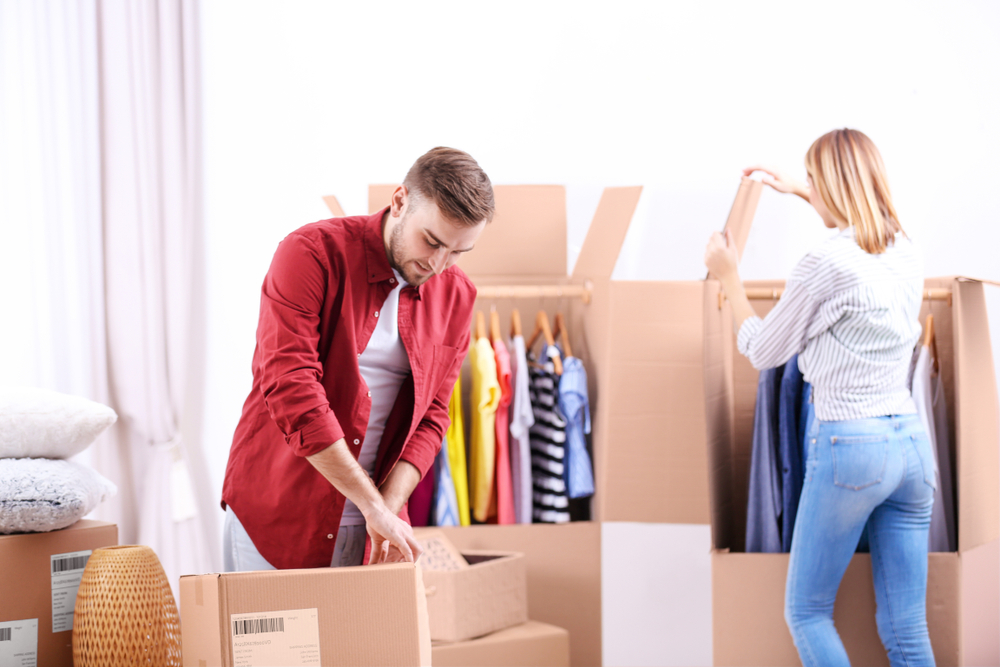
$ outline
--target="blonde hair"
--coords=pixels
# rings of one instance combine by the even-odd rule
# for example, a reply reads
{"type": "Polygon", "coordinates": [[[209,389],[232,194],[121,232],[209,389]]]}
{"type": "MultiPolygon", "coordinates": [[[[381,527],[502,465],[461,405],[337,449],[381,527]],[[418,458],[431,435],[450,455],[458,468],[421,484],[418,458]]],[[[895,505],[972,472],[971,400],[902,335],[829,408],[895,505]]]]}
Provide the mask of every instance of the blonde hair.
{"type": "Polygon", "coordinates": [[[860,247],[870,254],[881,254],[895,239],[895,232],[903,233],[893,206],[883,163],[879,152],[872,141],[859,130],[841,129],[824,134],[810,146],[805,158],[806,168],[811,180],[833,217],[855,228],[855,238],[860,247]]]}

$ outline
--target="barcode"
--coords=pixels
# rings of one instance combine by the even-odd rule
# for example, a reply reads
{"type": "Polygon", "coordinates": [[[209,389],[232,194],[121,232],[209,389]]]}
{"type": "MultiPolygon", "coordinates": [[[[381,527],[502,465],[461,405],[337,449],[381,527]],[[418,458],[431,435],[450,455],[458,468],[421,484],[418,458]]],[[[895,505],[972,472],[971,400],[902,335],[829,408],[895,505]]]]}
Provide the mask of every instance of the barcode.
{"type": "Polygon", "coordinates": [[[0,641],[12,641],[12,628],[8,627],[9,628],[0,628],[0,641]]]}
{"type": "Polygon", "coordinates": [[[52,573],[55,574],[72,570],[83,569],[86,565],[90,555],[85,556],[77,556],[52,560],[52,573]]]}
{"type": "Polygon", "coordinates": [[[233,630],[234,636],[274,632],[284,632],[284,617],[276,617],[274,618],[248,619],[244,620],[233,621],[233,630]]]}

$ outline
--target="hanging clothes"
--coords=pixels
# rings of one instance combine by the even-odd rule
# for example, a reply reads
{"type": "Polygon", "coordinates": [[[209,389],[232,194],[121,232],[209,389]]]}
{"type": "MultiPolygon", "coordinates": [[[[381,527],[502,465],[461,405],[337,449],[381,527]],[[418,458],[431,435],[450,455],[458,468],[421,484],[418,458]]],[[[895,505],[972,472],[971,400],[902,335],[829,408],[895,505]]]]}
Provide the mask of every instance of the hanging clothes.
{"type": "MultiPolygon", "coordinates": [[[[530,429],[533,493],[533,522],[538,523],[562,523],[570,520],[566,483],[564,478],[566,427],[566,421],[558,406],[558,388],[559,378],[554,371],[554,365],[549,359],[559,354],[555,346],[547,346],[545,353],[547,359],[541,368],[529,363],[530,395],[535,422],[530,429]]],[[[534,360],[533,355],[529,355],[529,362],[534,360]]]]}
{"type": "Polygon", "coordinates": [[[510,456],[514,505],[517,523],[524,524],[533,523],[533,498],[530,436],[529,431],[534,422],[529,386],[530,382],[524,336],[518,335],[512,338],[513,353],[511,357],[511,381],[513,392],[510,413],[510,456]]]}
{"type": "Polygon", "coordinates": [[[781,485],[781,474],[778,463],[779,437],[779,397],[783,367],[761,370],[759,376],[754,421],[747,512],[746,539],[745,550],[749,552],[777,553],[782,551],[780,520],[783,500],[781,485]]]}
{"type": "Polygon", "coordinates": [[[802,419],[802,408],[803,378],[798,366],[798,355],[794,355],[783,367],[779,395],[779,439],[778,461],[781,472],[782,503],[781,508],[781,539],[783,552],[790,552],[793,529],[804,478],[802,449],[804,438],[802,419]]]}
{"type": "Polygon", "coordinates": [[[469,352],[472,370],[472,389],[471,394],[472,416],[469,469],[470,473],[470,498],[473,517],[480,522],[486,522],[489,517],[489,511],[494,491],[496,442],[495,421],[501,395],[494,352],[489,340],[484,337],[476,340],[469,352]]]}
{"type": "Polygon", "coordinates": [[[467,473],[464,423],[462,405],[461,374],[459,374],[449,402],[449,414],[450,424],[445,437],[452,480],[455,490],[458,513],[459,524],[463,526],[471,526],[468,477],[467,473]]]}
{"type": "Polygon", "coordinates": [[[438,526],[455,526],[460,525],[458,501],[451,471],[448,442],[446,437],[442,443],[442,447],[435,460],[433,471],[435,482],[434,486],[433,525],[438,526]]]}
{"type": "Polygon", "coordinates": [[[510,355],[504,342],[500,339],[492,341],[496,362],[497,376],[500,393],[500,398],[496,413],[495,425],[496,455],[495,462],[496,496],[496,519],[498,524],[511,524],[516,523],[511,464],[509,445],[510,436],[509,427],[509,411],[512,399],[511,372],[511,364],[510,355]]]}
{"type": "Polygon", "coordinates": [[[558,394],[559,407],[566,420],[566,442],[564,476],[566,483],[568,497],[573,499],[591,496],[594,492],[594,480],[592,464],[587,448],[585,435],[591,433],[591,427],[586,370],[581,360],[576,357],[570,356],[563,359],[563,373],[559,379],[558,394]]]}
{"type": "MultiPolygon", "coordinates": [[[[950,443],[946,443],[943,456],[937,442],[938,432],[934,399],[933,362],[930,349],[926,346],[921,347],[912,380],[912,395],[917,407],[917,411],[930,441],[936,460],[936,483],[929,535],[929,551],[936,552],[954,551],[957,545],[953,545],[956,534],[953,502],[949,503],[945,497],[943,481],[945,477],[941,464],[946,460],[948,464],[948,474],[950,478],[950,443]]],[[[942,390],[940,403],[944,404],[942,390]]],[[[947,425],[944,430],[947,439],[947,425]]]]}
{"type": "Polygon", "coordinates": [[[954,552],[958,551],[957,529],[958,521],[956,508],[955,481],[952,462],[953,452],[950,433],[950,424],[948,418],[944,383],[939,372],[932,375],[932,401],[935,426],[934,442],[938,458],[939,471],[948,540],[948,551],[954,552]]]}

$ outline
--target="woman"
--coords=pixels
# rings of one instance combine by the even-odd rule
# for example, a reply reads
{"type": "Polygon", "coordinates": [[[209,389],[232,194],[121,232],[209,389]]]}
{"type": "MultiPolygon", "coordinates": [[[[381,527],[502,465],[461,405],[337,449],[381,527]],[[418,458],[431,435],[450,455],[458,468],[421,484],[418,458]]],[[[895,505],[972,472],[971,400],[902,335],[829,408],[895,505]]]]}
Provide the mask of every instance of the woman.
{"type": "Polygon", "coordinates": [[[906,382],[913,348],[920,335],[919,315],[923,284],[922,260],[899,224],[891,199],[880,154],[869,138],[857,130],[832,131],[816,140],[806,154],[807,186],[767,166],[746,168],[746,176],[759,169],[770,176],[763,181],[779,192],[796,194],[811,203],[827,227],[840,231],[801,260],[792,272],[780,301],[763,320],[755,315],[738,276],[736,249],[730,235],[713,234],[706,250],[705,264],[722,285],[733,310],[739,349],[758,369],[780,366],[797,353],[800,370],[812,387],[816,421],[807,437],[805,479],[794,528],[786,590],[785,616],[803,665],[850,665],[833,621],[834,601],[840,582],[867,524],[876,597],[878,630],[892,665],[934,665],[925,614],[929,527],[935,482],[935,461],[906,382]]]}

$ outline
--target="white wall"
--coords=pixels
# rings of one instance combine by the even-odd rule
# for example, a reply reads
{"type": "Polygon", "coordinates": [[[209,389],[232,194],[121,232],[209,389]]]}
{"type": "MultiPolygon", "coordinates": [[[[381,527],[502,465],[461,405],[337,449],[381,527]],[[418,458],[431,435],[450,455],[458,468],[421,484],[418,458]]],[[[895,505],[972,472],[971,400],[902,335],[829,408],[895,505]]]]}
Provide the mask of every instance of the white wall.
{"type": "MultiPolygon", "coordinates": [[[[438,144],[469,150],[497,183],[564,183],[570,187],[570,259],[575,258],[603,185],[641,184],[647,187],[614,276],[620,279],[698,279],[704,276],[701,257],[708,234],[722,225],[735,192],[740,168],[758,161],[772,162],[804,177],[802,158],[812,139],[835,127],[852,126],[869,133],[883,153],[903,226],[925,249],[927,275],[961,274],[999,278],[1000,200],[990,194],[1000,175],[997,112],[1000,94],[1000,2],[679,3],[484,2],[358,3],[205,0],[204,27],[210,321],[206,444],[218,487],[243,399],[248,391],[260,283],[278,240],[298,226],[328,216],[320,195],[335,193],[349,213],[365,212],[367,183],[399,181],[417,155],[438,144]]],[[[765,190],[743,263],[744,278],[784,277],[802,254],[827,233],[806,203],[765,190]]],[[[657,647],[648,646],[621,658],[649,665],[657,647]]],[[[629,641],[627,628],[606,639],[609,652],[629,641]]],[[[659,648],[663,665],[690,654],[659,648]]],[[[677,611],[665,600],[656,617],[669,618],[677,611]]],[[[1000,352],[1000,326],[994,328],[994,349],[1000,352]]]]}

